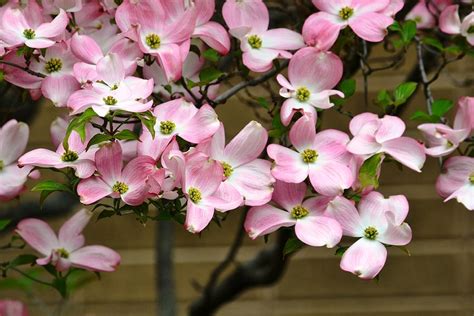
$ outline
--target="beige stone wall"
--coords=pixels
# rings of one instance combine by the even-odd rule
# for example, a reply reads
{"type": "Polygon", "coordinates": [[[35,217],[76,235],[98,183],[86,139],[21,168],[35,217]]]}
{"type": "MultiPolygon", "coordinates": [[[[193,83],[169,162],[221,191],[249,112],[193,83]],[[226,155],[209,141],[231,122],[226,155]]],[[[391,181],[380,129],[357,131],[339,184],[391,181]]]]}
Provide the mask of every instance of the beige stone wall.
{"type": "MultiPolygon", "coordinates": [[[[407,194],[411,207],[408,221],[413,228],[414,240],[409,246],[412,256],[408,256],[398,249],[389,249],[390,256],[378,282],[362,281],[340,270],[333,249],[306,248],[294,256],[281,282],[274,287],[255,289],[244,294],[238,300],[222,309],[218,316],[256,315],[307,316],[311,315],[392,316],[470,316],[474,314],[474,213],[470,213],[454,201],[444,204],[435,192],[434,183],[440,169],[436,159],[429,159],[422,175],[405,169],[401,172],[395,166],[384,165],[380,190],[386,194],[407,194]]],[[[156,296],[154,285],[154,246],[155,223],[150,223],[143,227],[131,217],[116,217],[90,224],[86,231],[87,243],[99,243],[112,247],[122,254],[123,262],[117,273],[103,274],[101,281],[96,281],[82,288],[64,308],[64,315],[131,315],[153,315],[156,296]]],[[[222,229],[212,225],[201,237],[192,235],[176,224],[175,276],[180,315],[185,315],[186,307],[198,294],[192,285],[192,280],[204,285],[210,272],[223,258],[237,228],[238,210],[229,215],[222,229]]],[[[452,87],[451,77],[463,78],[472,74],[473,63],[464,62],[453,66],[434,86],[435,98],[456,98],[474,92],[465,88],[452,87]]],[[[219,109],[220,119],[225,122],[229,138],[254,117],[253,113],[234,100],[219,109]]],[[[43,304],[53,306],[57,296],[44,287],[37,287],[32,296],[27,297],[0,288],[0,297],[22,297],[32,304],[33,315],[53,315],[43,304]]],[[[49,146],[49,125],[57,111],[46,105],[32,126],[32,137],[30,147],[49,146]]],[[[370,79],[370,98],[374,98],[376,91],[383,88],[391,88],[404,81],[403,72],[408,66],[399,70],[378,73],[370,79]]],[[[249,260],[264,245],[263,240],[252,241],[246,238],[238,257],[239,261],[249,260]]],[[[348,119],[331,110],[324,114],[324,127],[347,128],[348,119]]],[[[354,113],[364,111],[360,76],[358,76],[358,93],[346,107],[354,113]]],[[[404,115],[405,118],[425,105],[423,97],[419,94],[404,115]]],[[[414,123],[409,123],[408,134],[418,138],[414,123]]],[[[51,221],[56,228],[63,219],[51,221]]],[[[375,112],[375,106],[367,109],[375,112]]]]}

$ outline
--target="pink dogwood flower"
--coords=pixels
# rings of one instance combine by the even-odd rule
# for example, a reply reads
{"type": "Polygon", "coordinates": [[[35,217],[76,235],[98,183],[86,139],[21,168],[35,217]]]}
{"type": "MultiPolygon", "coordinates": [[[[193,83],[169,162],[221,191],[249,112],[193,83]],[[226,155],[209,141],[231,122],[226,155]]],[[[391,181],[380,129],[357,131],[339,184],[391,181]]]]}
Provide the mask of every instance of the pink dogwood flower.
{"type": "Polygon", "coordinates": [[[214,210],[223,211],[234,209],[242,204],[242,196],[234,190],[229,190],[229,186],[221,185],[224,178],[224,169],[218,161],[211,159],[205,154],[197,152],[186,161],[186,168],[184,178],[183,192],[185,193],[187,200],[187,208],[185,224],[185,228],[192,233],[199,233],[207,226],[212,219],[214,214],[214,210]]]}
{"type": "Polygon", "coordinates": [[[172,138],[177,135],[185,140],[196,144],[210,137],[216,132],[220,125],[217,115],[212,107],[205,105],[198,110],[195,105],[180,98],[163,103],[157,106],[154,110],[154,116],[156,117],[155,134],[154,139],[146,127],[144,128],[138,146],[138,151],[140,155],[147,155],[157,160],[172,138]]]}
{"type": "Polygon", "coordinates": [[[451,5],[444,9],[441,14],[439,18],[439,26],[442,32],[449,34],[459,34],[466,38],[466,39],[470,45],[474,46],[474,12],[472,12],[461,21],[458,10],[460,5],[451,5]]]}
{"type": "Polygon", "coordinates": [[[436,26],[436,20],[433,14],[436,11],[432,11],[429,9],[425,0],[420,0],[406,16],[405,20],[414,20],[418,29],[430,29],[436,26]]]}
{"type": "Polygon", "coordinates": [[[401,196],[391,200],[386,200],[378,192],[372,192],[363,197],[359,203],[357,210],[353,203],[343,197],[337,197],[329,203],[327,208],[326,213],[334,218],[339,222],[343,229],[344,235],[354,237],[360,238],[346,250],[342,257],[340,265],[341,269],[354,274],[363,279],[371,279],[377,276],[380,272],[385,264],[387,256],[387,251],[385,245],[405,246],[411,241],[412,235],[411,229],[408,224],[403,222],[408,212],[408,204],[405,199],[401,196]],[[401,199],[403,201],[403,205],[397,205],[401,199]]]}
{"type": "Polygon", "coordinates": [[[279,74],[277,79],[281,86],[280,95],[288,99],[282,105],[280,116],[283,124],[287,126],[290,122],[295,112],[300,110],[304,112],[309,113],[316,118],[317,114],[316,109],[328,109],[334,105],[330,100],[330,96],[337,95],[344,98],[344,93],[333,89],[342,77],[343,69],[342,62],[338,56],[330,52],[320,52],[312,48],[304,48],[297,52],[290,61],[288,71],[289,82],[283,75],[279,74]]]}
{"type": "Polygon", "coordinates": [[[223,123],[209,142],[199,144],[197,149],[202,151],[209,155],[209,157],[220,162],[224,171],[224,180],[223,185],[228,186],[230,190],[235,190],[243,197],[246,205],[255,206],[267,203],[272,197],[274,179],[271,174],[271,164],[268,160],[258,159],[259,156],[265,148],[268,139],[268,135],[265,129],[259,123],[252,121],[243,128],[231,141],[226,147],[225,142],[225,134],[223,123]]]}
{"type": "Polygon", "coordinates": [[[70,49],[69,44],[65,42],[61,42],[47,49],[44,56],[40,56],[37,60],[33,60],[30,65],[30,69],[34,71],[45,75],[46,77],[41,84],[41,91],[44,96],[52,101],[56,106],[61,107],[65,106],[70,95],[74,92],[80,89],[80,85],[74,76],[73,69],[74,64],[78,61],[72,53],[70,49]]]}
{"type": "Polygon", "coordinates": [[[86,152],[86,147],[90,137],[90,129],[88,135],[83,143],[79,134],[75,131],[72,132],[68,140],[69,148],[66,152],[61,142],[56,151],[41,148],[30,151],[25,154],[18,159],[18,166],[26,166],[61,169],[66,168],[72,168],[75,172],[76,176],[80,178],[87,178],[93,175],[95,171],[94,155],[96,150],[91,149],[86,152]]]}
{"type": "Polygon", "coordinates": [[[109,54],[101,59],[97,65],[98,81],[94,82],[91,86],[77,91],[72,94],[68,100],[67,105],[71,110],[71,114],[76,114],[84,111],[88,108],[92,108],[99,116],[104,117],[111,111],[122,110],[134,113],[137,112],[145,112],[151,108],[153,101],[146,101],[153,91],[153,79],[147,80],[131,76],[126,76],[124,66],[118,55],[114,54],[109,54]]]}
{"type": "Polygon", "coordinates": [[[345,189],[350,188],[354,181],[353,171],[348,167],[350,156],[346,149],[345,145],[349,140],[348,136],[344,133],[336,130],[326,130],[316,134],[315,129],[315,120],[309,116],[302,116],[294,125],[290,131],[289,138],[296,151],[280,145],[272,144],[267,147],[267,154],[276,162],[271,172],[275,178],[282,181],[292,183],[299,183],[304,181],[308,176],[313,187],[318,193],[328,196],[333,196],[341,194],[345,189]]]}
{"type": "Polygon", "coordinates": [[[77,192],[80,197],[81,203],[88,205],[94,203],[103,198],[109,196],[116,199],[121,198],[123,202],[129,205],[141,205],[147,197],[149,187],[146,183],[151,166],[155,165],[155,161],[149,157],[145,156],[138,156],[132,160],[123,168],[123,164],[122,149],[119,143],[114,142],[102,146],[95,154],[95,161],[97,170],[99,175],[86,179],[80,181],[77,187],[77,192]]]}
{"type": "Polygon", "coordinates": [[[307,187],[305,182],[294,184],[277,181],[275,184],[275,189],[272,200],[279,206],[277,207],[269,204],[253,207],[250,209],[245,221],[244,228],[252,239],[272,233],[282,227],[294,227],[297,238],[308,245],[317,247],[324,246],[331,248],[338,244],[342,237],[342,229],[339,223],[334,219],[325,215],[322,200],[326,198],[316,197],[310,198],[303,201],[305,196],[307,187]]]}
{"type": "Polygon", "coordinates": [[[222,13],[232,35],[241,41],[242,56],[244,65],[254,72],[265,72],[272,68],[272,63],[274,59],[281,58],[291,58],[292,54],[287,50],[297,50],[305,46],[302,36],[298,33],[287,29],[281,28],[268,30],[269,22],[269,16],[268,9],[262,1],[250,1],[228,0],[224,4],[222,13]]]}
{"type": "Polygon", "coordinates": [[[469,97],[465,96],[460,98],[458,102],[458,109],[455,117],[454,124],[454,129],[464,129],[468,130],[470,135],[474,130],[474,97],[469,97]]]}
{"type": "Polygon", "coordinates": [[[35,178],[40,174],[36,173],[29,174],[34,167],[28,166],[20,169],[17,165],[17,160],[24,151],[28,142],[29,132],[29,127],[24,123],[18,122],[15,120],[10,120],[0,128],[0,201],[8,201],[18,196],[25,188],[25,184],[29,175],[35,178]]]}
{"type": "Polygon", "coordinates": [[[36,4],[30,4],[26,12],[15,8],[7,8],[3,15],[0,24],[0,40],[4,41],[9,47],[16,47],[24,44],[29,47],[38,49],[45,48],[52,46],[56,43],[55,38],[63,33],[68,23],[68,17],[65,11],[60,9],[59,14],[50,22],[44,21],[41,8],[36,4]]]}
{"type": "Polygon", "coordinates": [[[50,263],[59,271],[67,271],[70,267],[74,267],[92,271],[107,272],[115,271],[121,260],[120,255],[110,248],[98,245],[84,246],[85,242],[85,238],[82,232],[92,217],[92,213],[86,209],[82,209],[73,216],[62,225],[57,236],[48,224],[42,220],[31,218],[22,220],[18,225],[16,231],[30,246],[45,257],[36,260],[37,265],[46,265],[50,263]]]}
{"type": "Polygon", "coordinates": [[[340,30],[349,26],[358,37],[370,42],[378,42],[382,41],[387,33],[386,28],[393,23],[393,18],[381,13],[390,5],[390,0],[371,1],[357,0],[339,0],[335,1],[317,0],[312,0],[313,4],[321,11],[309,16],[306,28],[313,26],[319,28],[313,32],[306,30],[307,38],[312,38],[312,45],[319,42],[322,47],[326,49],[332,46],[338,37],[340,30]],[[326,32],[324,29],[331,30],[326,32]]]}
{"type": "Polygon", "coordinates": [[[474,210],[474,157],[455,156],[448,159],[443,165],[444,173],[440,174],[437,180],[436,185],[437,192],[441,197],[445,198],[445,202],[455,198],[458,202],[463,204],[468,210],[474,210]]]}
{"type": "Polygon", "coordinates": [[[28,311],[26,307],[26,305],[19,301],[11,300],[0,300],[0,315],[5,316],[29,316],[28,311]]]}
{"type": "Polygon", "coordinates": [[[380,119],[376,114],[370,113],[363,113],[356,116],[351,120],[349,128],[354,137],[347,145],[347,150],[353,154],[368,157],[378,153],[387,153],[399,162],[413,170],[420,172],[425,162],[426,158],[423,146],[415,140],[411,138],[402,136],[405,130],[405,123],[398,117],[387,115],[380,119]]]}
{"type": "Polygon", "coordinates": [[[435,123],[428,123],[417,126],[418,128],[423,134],[426,139],[428,144],[430,147],[425,149],[425,153],[430,156],[435,157],[441,157],[449,155],[457,149],[462,141],[465,140],[469,133],[469,131],[465,129],[453,129],[445,124],[435,123]]]}

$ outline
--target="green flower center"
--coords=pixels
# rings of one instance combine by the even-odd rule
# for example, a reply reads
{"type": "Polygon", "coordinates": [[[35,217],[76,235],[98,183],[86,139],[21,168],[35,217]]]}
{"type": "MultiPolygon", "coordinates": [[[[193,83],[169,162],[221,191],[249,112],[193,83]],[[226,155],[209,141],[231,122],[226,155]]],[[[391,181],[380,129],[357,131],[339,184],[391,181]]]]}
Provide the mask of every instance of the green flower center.
{"type": "Polygon", "coordinates": [[[118,100],[112,96],[108,96],[103,98],[104,103],[109,106],[113,106],[113,105],[117,104],[118,100]]]}
{"type": "Polygon", "coordinates": [[[318,155],[317,151],[310,149],[305,149],[301,154],[302,160],[306,163],[312,163],[316,162],[318,155]]]}
{"type": "Polygon", "coordinates": [[[378,234],[378,233],[377,229],[371,226],[368,226],[364,231],[364,237],[371,240],[375,240],[378,234]]]}
{"type": "Polygon", "coordinates": [[[339,11],[339,15],[341,19],[346,20],[347,20],[352,16],[354,12],[353,8],[349,7],[344,7],[339,11]]]}
{"type": "Polygon", "coordinates": [[[291,211],[291,216],[295,219],[300,219],[307,216],[309,213],[309,211],[305,208],[302,206],[295,206],[291,211]]]}
{"type": "Polygon", "coordinates": [[[117,181],[113,186],[112,188],[113,192],[117,193],[122,194],[126,193],[129,189],[128,185],[125,184],[125,183],[117,181]]]}
{"type": "Polygon", "coordinates": [[[0,171],[2,171],[3,170],[5,166],[3,160],[0,160],[0,171]]]}
{"type": "MultiPolygon", "coordinates": [[[[474,172],[470,174],[469,179],[470,183],[474,185],[474,172]]],[[[1,171],[2,164],[0,160],[0,169],[1,171]]]]}
{"type": "Polygon", "coordinates": [[[57,72],[61,70],[62,68],[62,63],[61,59],[55,58],[51,58],[50,60],[46,62],[45,69],[48,73],[57,72]]]}
{"type": "Polygon", "coordinates": [[[168,135],[169,135],[175,130],[176,126],[176,125],[174,122],[170,121],[161,121],[160,124],[160,130],[161,134],[168,135]]]}
{"type": "Polygon", "coordinates": [[[248,37],[248,42],[251,47],[255,49],[260,49],[262,46],[262,40],[259,36],[255,35],[252,35],[248,37]]]}
{"type": "Polygon", "coordinates": [[[60,249],[56,249],[56,253],[62,258],[68,259],[70,254],[69,253],[68,251],[63,248],[58,248],[60,249]]]}
{"type": "Polygon", "coordinates": [[[146,44],[152,49],[157,49],[159,48],[161,44],[161,40],[159,36],[156,34],[153,33],[146,36],[145,39],[146,44]]]}
{"type": "Polygon", "coordinates": [[[474,24],[472,25],[470,25],[467,31],[468,34],[473,34],[474,32],[474,24]]]}
{"type": "Polygon", "coordinates": [[[297,89],[296,93],[296,97],[300,102],[304,102],[308,101],[311,95],[310,91],[305,87],[301,87],[297,89]]]}
{"type": "Polygon", "coordinates": [[[221,162],[221,164],[223,168],[223,172],[225,177],[227,178],[231,176],[234,170],[233,169],[231,165],[225,162],[221,162]]]}
{"type": "Polygon", "coordinates": [[[23,32],[23,36],[24,34],[25,38],[30,39],[34,39],[35,37],[35,31],[31,29],[26,29],[23,32]]]}
{"type": "Polygon", "coordinates": [[[73,151],[68,151],[70,150],[66,151],[62,154],[61,159],[64,162],[71,162],[75,161],[79,158],[77,153],[73,151]]]}
{"type": "Polygon", "coordinates": [[[202,195],[200,191],[196,188],[192,187],[188,190],[188,193],[189,197],[193,203],[197,203],[202,200],[202,195]]]}
{"type": "Polygon", "coordinates": [[[413,20],[418,24],[422,22],[422,17],[420,16],[415,16],[413,20]]]}

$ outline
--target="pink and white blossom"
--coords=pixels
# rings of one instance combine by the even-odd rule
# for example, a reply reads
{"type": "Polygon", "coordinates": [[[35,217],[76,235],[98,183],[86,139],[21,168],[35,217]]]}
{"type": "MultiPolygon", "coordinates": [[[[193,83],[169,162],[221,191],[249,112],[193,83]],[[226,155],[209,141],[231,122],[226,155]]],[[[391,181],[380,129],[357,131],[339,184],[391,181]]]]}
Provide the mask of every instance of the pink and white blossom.
{"type": "Polygon", "coordinates": [[[274,159],[274,166],[272,170],[272,175],[277,179],[285,182],[294,183],[299,183],[304,181],[308,176],[313,187],[318,193],[328,196],[334,196],[342,194],[344,190],[352,186],[354,179],[353,173],[349,167],[348,168],[350,157],[346,149],[346,143],[350,140],[345,133],[335,130],[328,129],[316,134],[315,129],[315,122],[313,118],[309,116],[302,116],[294,125],[290,131],[289,138],[296,151],[277,144],[272,144],[267,147],[267,152],[270,158],[274,159]]]}
{"type": "Polygon", "coordinates": [[[370,113],[363,113],[354,117],[350,123],[349,128],[354,137],[347,145],[347,150],[353,154],[362,156],[368,158],[377,153],[387,153],[399,162],[413,170],[420,172],[425,162],[426,158],[423,146],[415,140],[411,138],[402,136],[406,127],[404,122],[399,118],[394,116],[386,115],[380,119],[376,114],[370,113]]]}
{"type": "Polygon", "coordinates": [[[294,184],[277,181],[275,184],[275,190],[272,199],[278,206],[267,204],[260,206],[253,207],[249,210],[244,224],[244,228],[252,239],[272,233],[282,227],[289,227],[294,226],[295,233],[298,239],[308,245],[317,247],[324,246],[331,248],[338,244],[342,237],[342,229],[339,223],[334,219],[325,215],[323,206],[328,198],[321,197],[315,197],[304,200],[307,188],[305,183],[294,184]]]}
{"type": "Polygon", "coordinates": [[[469,210],[474,210],[474,157],[455,156],[448,159],[443,166],[444,172],[440,174],[437,180],[436,185],[437,192],[441,197],[445,198],[445,202],[455,198],[460,203],[461,203],[469,210]]]}
{"type": "Polygon", "coordinates": [[[372,192],[362,198],[357,209],[352,202],[342,197],[336,197],[333,201],[329,202],[326,213],[337,220],[343,228],[344,235],[359,238],[356,242],[349,247],[344,253],[341,260],[340,266],[342,270],[352,273],[363,279],[372,279],[378,275],[385,264],[387,256],[387,251],[385,245],[403,246],[408,244],[411,240],[412,236],[411,228],[408,224],[403,222],[408,212],[408,204],[403,196],[396,197],[392,197],[387,200],[377,192],[372,192]],[[404,203],[399,205],[400,200],[404,203]]]}
{"type": "Polygon", "coordinates": [[[77,187],[77,192],[82,203],[88,205],[96,202],[105,197],[120,198],[125,203],[129,205],[141,205],[148,196],[149,187],[146,183],[150,170],[150,166],[154,166],[155,161],[147,156],[139,156],[131,160],[123,169],[123,163],[122,150],[119,143],[114,142],[102,146],[95,154],[95,160],[96,168],[99,174],[80,181],[77,187]]]}
{"type": "Polygon", "coordinates": [[[41,220],[32,218],[22,220],[18,225],[16,231],[25,241],[29,245],[44,257],[36,260],[37,265],[43,265],[52,264],[60,272],[66,271],[73,267],[84,269],[92,271],[107,272],[115,271],[121,260],[120,255],[111,249],[100,245],[84,246],[85,242],[85,238],[82,232],[92,217],[92,213],[86,209],[82,209],[63,224],[57,236],[49,225],[45,222],[41,220]]]}
{"type": "Polygon", "coordinates": [[[472,12],[468,15],[461,21],[458,10],[459,10],[459,5],[451,5],[444,9],[441,14],[439,18],[439,26],[442,32],[449,34],[459,34],[466,38],[466,39],[470,45],[474,46],[474,12],[472,12]]]}
{"type": "Polygon", "coordinates": [[[280,115],[283,124],[287,126],[290,122],[295,112],[300,111],[311,114],[315,119],[317,116],[316,109],[328,109],[334,105],[330,100],[331,96],[336,95],[340,97],[344,97],[343,93],[333,89],[342,77],[343,69],[342,62],[338,56],[330,52],[320,52],[312,48],[306,48],[300,50],[294,55],[289,64],[288,73],[289,81],[281,73],[276,77],[282,87],[280,90],[280,95],[287,99],[282,106],[280,115]]]}

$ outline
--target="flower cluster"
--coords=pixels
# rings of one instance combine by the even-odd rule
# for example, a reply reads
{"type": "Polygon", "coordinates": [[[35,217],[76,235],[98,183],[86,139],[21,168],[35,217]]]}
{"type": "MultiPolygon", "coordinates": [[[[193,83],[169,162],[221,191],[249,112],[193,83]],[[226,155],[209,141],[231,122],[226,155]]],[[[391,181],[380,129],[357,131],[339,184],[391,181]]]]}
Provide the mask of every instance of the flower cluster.
{"type": "MultiPolygon", "coordinates": [[[[215,12],[214,0],[77,1],[45,1],[41,7],[36,1],[10,1],[0,8],[0,68],[6,81],[27,90],[33,98],[46,97],[56,106],[65,108],[69,115],[52,122],[51,131],[55,150],[39,148],[24,153],[28,137],[28,125],[11,120],[0,129],[0,200],[14,199],[24,190],[27,177],[38,178],[41,167],[59,170],[67,176],[67,189],[78,196],[82,204],[102,208],[101,217],[133,213],[141,220],[168,218],[181,222],[190,233],[200,233],[214,220],[219,221],[221,214],[244,206],[249,208],[244,227],[252,239],[294,226],[294,237],[308,246],[344,249],[340,268],[367,280],[376,277],[384,266],[387,256],[386,246],[405,246],[412,240],[411,228],[405,221],[409,208],[405,195],[384,196],[377,191],[383,160],[393,161],[420,173],[427,156],[444,157],[472,139],[474,124],[474,100],[468,96],[461,99],[453,128],[443,123],[429,123],[418,126],[427,139],[427,146],[405,135],[406,125],[392,110],[381,115],[367,112],[350,117],[349,134],[336,129],[320,129],[320,112],[332,108],[349,96],[340,84],[345,72],[340,37],[366,44],[383,41],[404,1],[313,0],[315,13],[307,18],[300,33],[286,28],[270,28],[270,12],[262,0],[227,0],[221,8],[225,26],[211,20],[215,12]],[[248,78],[251,71],[275,78],[280,86],[281,106],[269,111],[282,134],[269,134],[262,124],[252,120],[227,144],[223,124],[214,109],[229,97],[217,95],[220,85],[225,79],[238,75],[248,78]],[[224,56],[238,65],[237,71],[224,73],[217,63],[224,56]],[[160,214],[154,217],[147,211],[153,205],[160,214]],[[287,75],[279,72],[288,65],[287,75]]],[[[95,271],[114,271],[121,257],[111,249],[101,246],[85,246],[82,231],[93,214],[82,209],[65,223],[57,236],[45,222],[28,218],[18,224],[17,233],[44,257],[35,261],[40,265],[53,265],[59,272],[77,268],[95,271]]],[[[438,193],[447,200],[455,198],[469,209],[474,209],[474,157],[457,156],[447,160],[437,183],[438,193]]],[[[473,45],[473,13],[460,20],[457,6],[450,3],[441,9],[439,27],[443,33],[460,35],[473,45]]],[[[431,27],[430,8],[422,1],[410,12],[420,28],[431,27]]]]}

